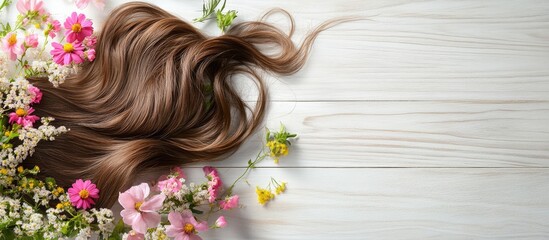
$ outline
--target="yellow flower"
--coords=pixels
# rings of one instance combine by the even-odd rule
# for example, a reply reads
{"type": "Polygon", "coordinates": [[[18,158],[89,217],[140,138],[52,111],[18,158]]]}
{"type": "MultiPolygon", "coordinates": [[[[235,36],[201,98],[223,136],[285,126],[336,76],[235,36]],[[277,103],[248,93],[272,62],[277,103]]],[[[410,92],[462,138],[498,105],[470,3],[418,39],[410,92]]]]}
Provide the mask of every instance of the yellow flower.
{"type": "Polygon", "coordinates": [[[58,203],[56,206],[57,209],[62,209],[64,206],[64,204],[62,203],[58,203]]]}
{"type": "Polygon", "coordinates": [[[1,168],[0,170],[0,174],[5,175],[7,175],[8,171],[6,168],[1,168]]]}
{"type": "Polygon", "coordinates": [[[286,188],[286,182],[282,182],[281,184],[277,186],[276,190],[276,194],[278,195],[284,192],[285,192],[286,188]]]}
{"type": "Polygon", "coordinates": [[[25,170],[24,169],[22,166],[19,166],[17,169],[18,172],[21,173],[25,170]]]}
{"type": "Polygon", "coordinates": [[[266,189],[256,186],[256,192],[258,201],[261,205],[265,205],[268,202],[273,199],[275,195],[270,191],[266,189]]]}

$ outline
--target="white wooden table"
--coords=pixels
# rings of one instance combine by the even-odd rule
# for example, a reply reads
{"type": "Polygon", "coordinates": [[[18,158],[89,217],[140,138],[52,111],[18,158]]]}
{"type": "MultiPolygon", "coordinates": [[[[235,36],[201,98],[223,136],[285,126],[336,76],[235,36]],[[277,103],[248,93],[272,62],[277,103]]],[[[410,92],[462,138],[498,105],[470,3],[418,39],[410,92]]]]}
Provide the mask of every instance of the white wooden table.
{"type": "MultiPolygon", "coordinates": [[[[229,226],[224,230],[202,235],[207,239],[273,239],[340,239],[549,239],[549,2],[543,0],[505,1],[497,0],[471,1],[353,0],[228,0],[228,9],[239,10],[238,21],[255,20],[264,12],[274,7],[286,9],[296,18],[297,30],[296,43],[309,30],[323,21],[337,16],[356,15],[367,17],[368,21],[346,23],[322,33],[315,44],[309,61],[303,70],[291,77],[269,78],[271,102],[266,125],[275,129],[281,121],[292,131],[299,133],[300,137],[290,155],[277,165],[267,160],[248,176],[249,186],[242,182],[236,190],[244,207],[227,215],[229,226]],[[256,203],[255,185],[266,186],[271,176],[288,182],[288,191],[264,208],[256,203]]],[[[258,136],[249,141],[236,155],[224,161],[214,163],[227,181],[236,178],[259,147],[260,140],[258,136]]],[[[201,0],[162,0],[153,2],[186,19],[200,16],[201,0]]],[[[90,6],[84,11],[95,19],[104,19],[108,11],[124,1],[117,0],[108,2],[107,11],[100,12],[90,6]]],[[[219,33],[212,24],[198,26],[214,35],[219,33]]],[[[186,169],[191,175],[200,176],[199,164],[186,169]]],[[[283,19],[275,17],[271,20],[283,27],[287,26],[283,19]]]]}

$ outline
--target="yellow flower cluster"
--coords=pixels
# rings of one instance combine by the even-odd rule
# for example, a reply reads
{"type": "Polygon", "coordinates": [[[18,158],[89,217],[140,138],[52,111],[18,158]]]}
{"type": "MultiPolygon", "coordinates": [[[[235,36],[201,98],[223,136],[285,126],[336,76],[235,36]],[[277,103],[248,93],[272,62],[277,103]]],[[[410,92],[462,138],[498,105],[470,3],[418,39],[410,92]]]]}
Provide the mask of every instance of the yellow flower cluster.
{"type": "Polygon", "coordinates": [[[262,205],[264,205],[271,200],[274,199],[275,196],[270,190],[258,187],[256,187],[256,191],[258,202],[262,205]]]}
{"type": "Polygon", "coordinates": [[[71,203],[67,201],[65,202],[61,202],[56,205],[56,208],[59,209],[63,209],[71,206],[71,203]]]}
{"type": "Polygon", "coordinates": [[[286,188],[286,182],[282,182],[275,190],[277,195],[281,194],[281,193],[285,192],[286,188]]]}
{"type": "Polygon", "coordinates": [[[275,198],[276,195],[280,195],[281,193],[285,192],[286,188],[286,182],[281,182],[280,184],[273,178],[271,178],[271,182],[267,188],[261,188],[258,186],[256,186],[256,192],[258,201],[261,205],[265,205],[268,202],[275,198]],[[272,183],[275,187],[276,185],[275,192],[274,194],[270,189],[271,189],[271,185],[272,183]]]}
{"type": "Polygon", "coordinates": [[[279,161],[279,157],[284,156],[286,156],[288,153],[288,145],[285,143],[278,142],[277,140],[273,140],[267,142],[266,146],[269,147],[270,151],[270,156],[274,159],[275,163],[278,163],[279,161]]]}
{"type": "Polygon", "coordinates": [[[289,151],[289,147],[291,144],[289,140],[296,137],[298,135],[287,132],[285,126],[281,124],[279,132],[271,132],[268,128],[266,135],[266,145],[269,149],[269,153],[270,157],[274,159],[275,163],[278,163],[281,156],[286,156],[289,151]]]}
{"type": "Polygon", "coordinates": [[[64,189],[60,187],[55,188],[53,191],[52,189],[52,194],[57,197],[58,196],[64,193],[64,189]]]}

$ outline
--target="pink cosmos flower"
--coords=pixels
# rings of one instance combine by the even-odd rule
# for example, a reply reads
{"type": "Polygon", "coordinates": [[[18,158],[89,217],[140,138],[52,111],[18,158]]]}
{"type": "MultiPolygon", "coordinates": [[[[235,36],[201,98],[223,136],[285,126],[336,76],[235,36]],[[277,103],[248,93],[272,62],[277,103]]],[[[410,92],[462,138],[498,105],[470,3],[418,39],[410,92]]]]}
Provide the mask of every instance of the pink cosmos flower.
{"type": "Polygon", "coordinates": [[[181,181],[178,179],[174,177],[172,177],[165,180],[161,181],[158,182],[158,187],[160,191],[166,194],[176,193],[177,192],[181,189],[182,185],[181,181]]]}
{"type": "Polygon", "coordinates": [[[95,203],[94,199],[99,199],[99,189],[97,189],[96,185],[89,180],[83,181],[82,179],[78,179],[75,183],[73,183],[71,188],[69,188],[67,192],[68,192],[70,200],[73,206],[79,209],[87,209],[92,207],[95,203]]]}
{"type": "Polygon", "coordinates": [[[208,184],[209,202],[211,203],[215,202],[215,200],[223,184],[217,170],[213,167],[209,166],[205,166],[203,169],[204,172],[209,181],[208,180],[208,184]]]}
{"type": "Polygon", "coordinates": [[[95,57],[95,49],[88,49],[90,50],[86,51],[86,55],[88,59],[90,62],[94,61],[95,57]]]}
{"type": "Polygon", "coordinates": [[[157,227],[160,222],[161,218],[160,214],[158,212],[162,207],[163,201],[165,200],[165,196],[161,194],[154,196],[147,200],[144,200],[150,195],[150,189],[148,183],[144,183],[132,187],[123,193],[120,193],[118,200],[120,204],[124,207],[120,214],[123,218],[124,223],[132,226],[132,229],[138,233],[145,234],[148,228],[157,227]]]}
{"type": "Polygon", "coordinates": [[[26,16],[29,11],[38,13],[42,16],[45,12],[44,7],[43,9],[43,4],[42,0],[19,0],[16,5],[17,10],[22,14],[26,16]]]}
{"type": "Polygon", "coordinates": [[[234,195],[229,197],[228,197],[224,200],[219,203],[221,204],[219,204],[222,209],[227,210],[232,209],[238,206],[239,201],[239,197],[238,195],[234,195]]]}
{"type": "Polygon", "coordinates": [[[20,108],[16,109],[16,111],[9,114],[9,123],[16,123],[24,127],[32,127],[35,121],[39,120],[40,118],[34,115],[30,115],[35,111],[32,107],[28,107],[30,108],[26,109],[20,108]]]}
{"type": "Polygon", "coordinates": [[[2,48],[7,54],[8,52],[9,58],[10,60],[14,61],[17,59],[17,55],[19,55],[23,53],[25,51],[21,48],[21,44],[16,44],[18,43],[17,34],[14,32],[9,32],[2,40],[2,48]]]}
{"type": "Polygon", "coordinates": [[[67,42],[72,43],[76,41],[82,42],[86,37],[91,36],[93,32],[93,28],[92,24],[94,24],[89,20],[88,20],[84,14],[78,14],[75,12],[73,12],[70,17],[68,17],[64,23],[64,26],[67,31],[66,32],[67,42]]]}
{"type": "Polygon", "coordinates": [[[39,103],[41,101],[42,97],[43,94],[41,93],[40,89],[34,86],[29,84],[27,90],[31,96],[31,103],[39,103]]]}
{"type": "Polygon", "coordinates": [[[220,228],[222,228],[226,226],[227,224],[226,220],[225,220],[224,216],[220,216],[216,221],[215,223],[215,227],[220,228]]]}
{"type": "Polygon", "coordinates": [[[36,34],[31,34],[27,36],[26,35],[22,48],[36,48],[38,45],[38,39],[36,34]]]}
{"type": "Polygon", "coordinates": [[[67,43],[63,45],[58,43],[54,42],[52,44],[53,48],[50,53],[52,54],[54,62],[60,65],[67,65],[73,63],[78,64],[84,62],[84,51],[83,53],[84,48],[79,42],[67,43]]]}
{"type": "Polygon", "coordinates": [[[170,212],[168,215],[168,219],[171,225],[166,226],[166,233],[168,237],[172,237],[176,240],[201,240],[202,238],[195,234],[198,232],[208,231],[208,227],[207,222],[197,222],[190,210],[186,210],[180,213],[176,212],[170,212]]]}
{"type": "MultiPolygon", "coordinates": [[[[76,0],[76,5],[79,9],[83,9],[87,7],[87,6],[90,1],[91,0],[76,0]]],[[[98,9],[103,10],[105,5],[105,0],[92,0],[94,4],[98,9]]]]}

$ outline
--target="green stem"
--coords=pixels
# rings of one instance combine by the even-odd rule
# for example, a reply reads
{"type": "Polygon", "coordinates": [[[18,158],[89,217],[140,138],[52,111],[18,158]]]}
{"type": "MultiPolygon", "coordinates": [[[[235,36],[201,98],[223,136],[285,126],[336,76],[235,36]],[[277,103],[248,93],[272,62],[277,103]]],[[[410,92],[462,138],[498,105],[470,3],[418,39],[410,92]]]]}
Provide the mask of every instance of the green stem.
{"type": "Polygon", "coordinates": [[[255,168],[255,165],[260,162],[268,156],[268,153],[265,153],[263,150],[259,151],[254,161],[248,164],[248,166],[245,170],[232,184],[225,192],[223,195],[231,195],[232,193],[232,191],[238,181],[239,181],[248,173],[250,169],[255,168]]]}

